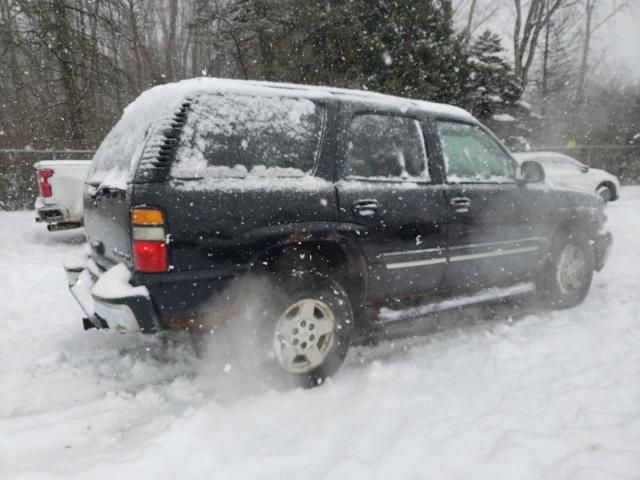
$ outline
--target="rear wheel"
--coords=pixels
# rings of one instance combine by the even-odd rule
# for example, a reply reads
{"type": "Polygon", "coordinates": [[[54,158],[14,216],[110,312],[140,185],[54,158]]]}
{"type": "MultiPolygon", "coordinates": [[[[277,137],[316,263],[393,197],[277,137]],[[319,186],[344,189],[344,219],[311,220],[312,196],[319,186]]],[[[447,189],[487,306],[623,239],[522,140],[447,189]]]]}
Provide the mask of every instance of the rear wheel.
{"type": "Polygon", "coordinates": [[[262,338],[265,348],[270,351],[270,357],[274,366],[287,377],[292,378],[304,386],[314,386],[320,384],[339,369],[345,358],[349,347],[350,337],[353,326],[353,313],[348,295],[342,286],[327,276],[315,273],[298,273],[293,275],[277,275],[270,306],[265,311],[265,319],[262,338]]]}
{"type": "Polygon", "coordinates": [[[588,240],[583,234],[576,232],[571,234],[560,234],[554,240],[549,258],[539,273],[537,281],[537,288],[543,300],[555,308],[570,308],[582,302],[586,296],[591,284],[595,263],[593,249],[588,240]]]}

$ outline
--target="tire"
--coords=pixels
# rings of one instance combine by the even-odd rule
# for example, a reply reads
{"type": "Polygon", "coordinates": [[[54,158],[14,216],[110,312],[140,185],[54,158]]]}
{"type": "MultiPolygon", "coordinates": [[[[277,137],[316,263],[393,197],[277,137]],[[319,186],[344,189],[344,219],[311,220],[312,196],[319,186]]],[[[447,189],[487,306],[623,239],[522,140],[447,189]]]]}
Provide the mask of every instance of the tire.
{"type": "Polygon", "coordinates": [[[347,354],[354,323],[354,315],[348,295],[341,285],[326,275],[315,273],[297,273],[291,274],[276,274],[268,305],[263,311],[264,316],[260,333],[261,343],[275,376],[305,387],[313,387],[321,384],[339,369],[347,354]]]}
{"type": "Polygon", "coordinates": [[[607,185],[601,185],[596,189],[596,193],[602,198],[605,203],[609,203],[607,202],[612,201],[617,197],[614,189],[613,191],[613,187],[611,187],[607,185]]]}
{"type": "Polygon", "coordinates": [[[593,248],[586,237],[581,233],[575,232],[570,234],[564,233],[558,234],[553,241],[549,257],[538,274],[536,282],[537,290],[543,302],[553,308],[562,309],[570,308],[581,303],[588,293],[592,280],[595,263],[593,248]]]}

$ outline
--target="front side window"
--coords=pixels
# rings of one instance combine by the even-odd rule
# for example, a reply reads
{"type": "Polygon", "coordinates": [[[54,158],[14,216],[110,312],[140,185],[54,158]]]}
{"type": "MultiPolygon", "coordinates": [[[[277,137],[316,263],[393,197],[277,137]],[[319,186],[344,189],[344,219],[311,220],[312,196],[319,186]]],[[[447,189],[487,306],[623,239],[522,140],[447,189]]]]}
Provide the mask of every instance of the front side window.
{"type": "Polygon", "coordinates": [[[280,177],[303,176],[313,172],[318,158],[325,120],[325,108],[309,99],[229,93],[201,94],[193,100],[180,140],[171,174],[175,178],[232,177],[242,178],[252,176],[280,177]]]}
{"type": "Polygon", "coordinates": [[[449,183],[466,182],[495,182],[510,181],[514,175],[513,164],[508,156],[493,138],[477,126],[454,122],[440,121],[438,125],[438,130],[446,165],[447,179],[449,183]]]}
{"type": "Polygon", "coordinates": [[[351,177],[364,177],[372,179],[396,179],[429,180],[427,157],[425,145],[421,127],[418,120],[408,117],[390,115],[368,114],[362,114],[354,117],[350,126],[346,164],[346,176],[351,177]]]}

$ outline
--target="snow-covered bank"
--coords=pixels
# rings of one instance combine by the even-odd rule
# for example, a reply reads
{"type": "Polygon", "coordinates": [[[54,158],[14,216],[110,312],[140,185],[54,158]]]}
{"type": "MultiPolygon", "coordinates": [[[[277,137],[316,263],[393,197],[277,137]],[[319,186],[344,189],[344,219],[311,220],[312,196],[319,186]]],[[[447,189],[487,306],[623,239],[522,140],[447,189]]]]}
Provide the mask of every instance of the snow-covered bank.
{"type": "Polygon", "coordinates": [[[245,479],[334,478],[571,479],[640,478],[640,187],[624,187],[620,200],[606,208],[615,242],[609,265],[596,278],[586,302],[573,310],[530,315],[517,322],[500,319],[426,337],[354,350],[337,376],[319,389],[279,391],[265,387],[259,379],[247,386],[248,375],[236,364],[216,360],[212,365],[195,357],[188,343],[173,340],[164,345],[154,338],[81,330],[80,313],[68,293],[61,262],[68,251],[80,248],[81,232],[49,233],[33,222],[33,212],[0,213],[0,478],[15,479],[30,478],[245,479]]]}

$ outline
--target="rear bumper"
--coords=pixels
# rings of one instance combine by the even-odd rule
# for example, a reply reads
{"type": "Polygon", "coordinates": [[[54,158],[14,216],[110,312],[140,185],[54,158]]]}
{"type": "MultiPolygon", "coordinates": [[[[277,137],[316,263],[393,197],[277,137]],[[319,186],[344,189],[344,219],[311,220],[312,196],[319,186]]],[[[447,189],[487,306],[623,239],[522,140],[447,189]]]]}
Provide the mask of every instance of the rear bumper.
{"type": "Polygon", "coordinates": [[[611,233],[607,231],[599,232],[594,240],[595,270],[599,272],[602,270],[608,260],[613,242],[613,238],[611,233]]]}
{"type": "Polygon", "coordinates": [[[65,262],[65,270],[70,291],[86,316],[85,327],[93,326],[102,329],[106,328],[115,330],[121,333],[137,332],[148,333],[154,333],[160,330],[158,316],[148,293],[144,287],[136,287],[118,280],[123,280],[121,274],[125,265],[117,265],[103,273],[87,256],[85,263],[79,262],[75,259],[65,262]],[[113,290],[114,296],[108,293],[113,290]],[[102,286],[97,284],[102,281],[102,286]]]}
{"type": "Polygon", "coordinates": [[[82,226],[82,216],[72,215],[68,209],[59,207],[56,205],[46,205],[41,201],[36,202],[36,203],[36,222],[42,222],[48,224],[49,229],[59,230],[71,228],[76,228],[82,226]]]}
{"type": "Polygon", "coordinates": [[[61,209],[55,208],[42,208],[37,210],[36,222],[56,223],[65,221],[65,213],[61,209]]]}

